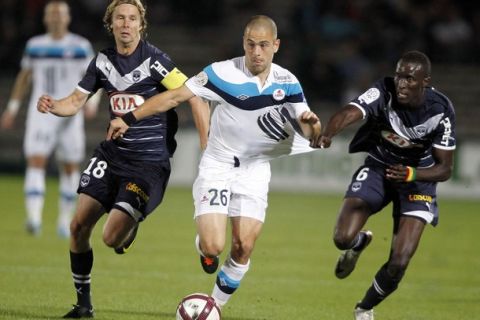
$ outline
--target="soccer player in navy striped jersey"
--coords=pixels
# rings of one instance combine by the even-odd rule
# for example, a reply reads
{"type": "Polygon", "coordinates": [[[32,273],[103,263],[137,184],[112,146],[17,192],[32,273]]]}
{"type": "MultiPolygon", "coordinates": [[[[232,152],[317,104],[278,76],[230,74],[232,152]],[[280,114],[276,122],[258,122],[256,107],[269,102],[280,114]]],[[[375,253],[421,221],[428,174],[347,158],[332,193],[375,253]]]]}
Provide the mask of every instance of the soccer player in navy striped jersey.
{"type": "MultiPolygon", "coordinates": [[[[28,39],[21,62],[21,69],[16,78],[9,101],[1,119],[1,129],[13,129],[18,110],[25,95],[32,84],[31,94],[28,108],[24,141],[24,152],[27,162],[24,186],[26,211],[27,215],[26,230],[33,235],[40,235],[42,226],[42,217],[46,187],[45,182],[46,167],[50,156],[54,151],[59,164],[60,196],[58,205],[59,211],[57,226],[58,236],[68,238],[70,221],[75,209],[76,191],[80,175],[79,166],[84,159],[85,151],[84,115],[81,111],[74,117],[66,119],[38,113],[36,109],[37,100],[44,91],[57,99],[69,94],[75,87],[84,74],[89,62],[94,54],[91,44],[87,39],[68,30],[71,18],[68,4],[64,1],[48,1],[44,11],[44,23],[48,32],[28,39]]],[[[97,94],[94,99],[89,100],[85,109],[87,119],[95,116],[99,98],[97,94]]]]}
{"type": "Polygon", "coordinates": [[[389,258],[376,274],[373,283],[363,298],[355,307],[354,316],[357,320],[374,320],[373,308],[396,290],[419,243],[426,224],[436,225],[438,221],[438,213],[436,191],[437,183],[449,179],[452,173],[455,144],[455,113],[451,102],[445,95],[429,86],[431,78],[431,63],[426,55],[418,51],[411,51],[404,54],[398,61],[394,77],[386,77],[373,84],[366,92],[354,99],[330,118],[321,137],[313,145],[327,149],[331,144],[332,138],[348,126],[365,118],[366,122],[357,132],[350,145],[350,152],[367,152],[368,155],[364,163],[354,174],[340,211],[334,231],[334,243],[340,250],[345,250],[338,259],[335,271],[337,277],[343,279],[353,271],[360,254],[368,245],[372,239],[372,232],[363,229],[370,216],[380,211],[390,203],[393,203],[393,236],[389,258]]]}
{"type": "MultiPolygon", "coordinates": [[[[74,283],[77,293],[77,304],[63,317],[71,318],[94,317],[90,291],[91,272],[93,265],[93,252],[90,243],[90,238],[93,228],[104,213],[108,211],[108,217],[103,229],[103,240],[106,245],[115,249],[117,253],[124,253],[131,245],[135,238],[139,223],[145,219],[162,201],[170,175],[170,159],[176,148],[174,136],[177,130],[178,120],[174,109],[141,120],[126,134],[120,139],[101,142],[80,177],[78,206],[71,224],[70,260],[74,283]]],[[[148,98],[160,92],[180,87],[188,77],[178,70],[168,55],[143,39],[147,25],[144,6],[140,0],[114,0],[108,5],[104,18],[105,26],[114,36],[115,46],[99,52],[91,62],[84,77],[79,83],[74,92],[65,98],[56,100],[47,95],[42,96],[38,101],[37,107],[40,112],[51,113],[61,117],[72,116],[80,110],[90,95],[102,87],[109,96],[109,108],[111,119],[136,109],[148,98]]],[[[201,145],[205,145],[208,131],[209,109],[200,98],[192,97],[189,101],[192,107],[195,121],[199,130],[201,145]]]]}
{"type": "Polygon", "coordinates": [[[212,296],[219,306],[224,306],[239,286],[242,279],[249,269],[251,256],[257,239],[261,232],[265,218],[270,170],[269,160],[283,156],[312,151],[309,140],[320,134],[320,120],[310,109],[306,101],[300,84],[293,73],[271,62],[280,45],[275,22],[267,16],[253,16],[246,25],[243,38],[244,56],[211,64],[196,76],[191,78],[180,88],[152,97],[143,106],[120,118],[111,121],[109,136],[116,139],[130,132],[141,119],[165,111],[194,96],[202,97],[216,106],[213,112],[207,147],[200,162],[198,175],[193,186],[193,192],[197,230],[196,246],[201,256],[202,266],[207,273],[214,273],[218,266],[218,256],[225,248],[227,223],[229,218],[232,228],[232,243],[230,253],[217,274],[212,296]]]}

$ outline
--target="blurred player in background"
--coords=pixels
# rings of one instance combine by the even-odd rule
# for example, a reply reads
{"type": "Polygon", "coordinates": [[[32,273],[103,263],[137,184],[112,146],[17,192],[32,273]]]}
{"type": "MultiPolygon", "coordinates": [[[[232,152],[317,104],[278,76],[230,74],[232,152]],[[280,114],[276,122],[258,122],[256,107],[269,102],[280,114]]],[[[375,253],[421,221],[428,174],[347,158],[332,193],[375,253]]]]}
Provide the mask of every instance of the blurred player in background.
{"type": "Polygon", "coordinates": [[[156,95],[135,111],[111,121],[109,135],[116,139],[135,130],[136,125],[152,114],[166,111],[195,96],[202,97],[216,106],[213,113],[208,143],[199,166],[199,173],[193,186],[193,193],[198,236],[196,244],[204,271],[211,274],[216,272],[219,262],[218,257],[225,247],[227,225],[229,217],[232,228],[232,244],[230,252],[217,275],[212,295],[219,307],[225,305],[239,286],[250,265],[250,257],[263,226],[267,205],[267,196],[271,172],[269,160],[288,155],[313,151],[307,139],[320,134],[320,120],[308,107],[300,84],[293,73],[271,62],[280,45],[275,22],[267,16],[253,16],[244,29],[243,44],[245,55],[233,59],[211,64],[196,76],[189,79],[181,88],[156,95]]]}
{"type": "Polygon", "coordinates": [[[365,118],[366,122],[358,131],[350,145],[350,152],[367,152],[368,155],[363,165],[357,170],[347,191],[334,231],[334,242],[339,249],[344,250],[337,263],[334,274],[342,280],[352,272],[361,253],[369,244],[372,239],[372,231],[362,230],[370,216],[380,211],[390,203],[393,202],[393,236],[389,258],[376,274],[373,283],[354,310],[355,320],[374,320],[373,308],[396,290],[418,245],[426,224],[436,225],[438,221],[438,213],[436,191],[437,183],[449,179],[453,169],[454,150],[456,145],[455,132],[455,116],[452,104],[447,97],[429,86],[431,78],[431,63],[426,55],[417,51],[411,51],[404,54],[397,63],[395,77],[385,77],[332,116],[321,137],[317,142],[317,146],[327,148],[331,145],[332,138],[348,126],[365,118]]]}
{"type": "MultiPolygon", "coordinates": [[[[38,235],[41,231],[45,192],[45,172],[49,157],[56,148],[56,156],[60,164],[60,191],[58,225],[58,234],[62,237],[68,237],[70,221],[75,208],[76,194],[79,178],[79,164],[84,160],[85,148],[84,117],[83,112],[71,118],[60,118],[47,114],[40,114],[36,109],[36,103],[41,94],[45,92],[56,98],[62,97],[70,93],[84,74],[89,62],[94,55],[90,42],[81,36],[69,32],[68,28],[71,18],[68,4],[64,1],[49,1],[44,10],[44,23],[48,33],[31,38],[27,43],[21,63],[21,69],[16,78],[9,102],[1,118],[1,128],[11,129],[21,103],[32,83],[32,89],[26,122],[26,130],[24,140],[24,153],[27,159],[27,166],[24,187],[27,217],[26,228],[31,234],[38,235]]],[[[99,98],[89,99],[86,117],[91,117],[95,115],[99,98]]]]}
{"type": "MultiPolygon", "coordinates": [[[[176,148],[174,136],[177,130],[178,120],[175,110],[171,110],[139,121],[122,139],[100,142],[80,178],[78,206],[71,224],[70,259],[74,285],[77,293],[77,302],[63,318],[88,318],[94,316],[90,291],[91,272],[93,265],[93,252],[90,242],[91,233],[99,219],[108,211],[108,217],[103,229],[103,242],[121,255],[131,246],[137,233],[139,223],[145,219],[162,201],[170,175],[170,159],[176,148]]],[[[137,108],[148,98],[164,90],[180,87],[187,79],[166,54],[143,39],[147,25],[145,8],[140,0],[113,0],[107,7],[104,18],[105,27],[114,36],[115,46],[100,51],[90,64],[84,77],[73,92],[65,98],[56,100],[46,94],[38,100],[37,108],[40,112],[51,113],[60,117],[73,116],[83,107],[89,95],[103,87],[109,97],[109,108],[111,118],[122,115],[137,108]]],[[[200,98],[189,99],[200,135],[201,145],[205,145],[207,137],[209,116],[208,107],[200,98]]]]}

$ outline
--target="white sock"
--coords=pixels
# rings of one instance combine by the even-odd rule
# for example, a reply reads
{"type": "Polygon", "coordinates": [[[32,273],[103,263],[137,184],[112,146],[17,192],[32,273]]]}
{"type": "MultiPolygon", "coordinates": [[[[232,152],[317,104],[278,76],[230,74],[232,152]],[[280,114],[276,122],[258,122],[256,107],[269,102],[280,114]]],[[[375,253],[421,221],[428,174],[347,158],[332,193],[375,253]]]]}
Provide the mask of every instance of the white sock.
{"type": "Polygon", "coordinates": [[[60,185],[59,187],[60,191],[59,204],[58,227],[65,228],[65,231],[69,229],[70,222],[75,210],[77,197],[77,193],[76,193],[78,186],[80,175],[79,171],[76,171],[69,175],[63,172],[60,175],[60,185]]]}
{"type": "Polygon", "coordinates": [[[217,275],[216,282],[211,295],[219,306],[222,307],[227,303],[231,296],[239,286],[242,279],[247,272],[250,264],[250,259],[247,264],[243,265],[236,262],[229,256],[228,257],[222,266],[220,271],[217,275]]]}
{"type": "Polygon", "coordinates": [[[42,212],[44,204],[45,188],[45,170],[37,168],[27,167],[24,184],[25,202],[26,209],[27,213],[27,218],[30,224],[37,226],[40,226],[42,221],[42,212]]]}

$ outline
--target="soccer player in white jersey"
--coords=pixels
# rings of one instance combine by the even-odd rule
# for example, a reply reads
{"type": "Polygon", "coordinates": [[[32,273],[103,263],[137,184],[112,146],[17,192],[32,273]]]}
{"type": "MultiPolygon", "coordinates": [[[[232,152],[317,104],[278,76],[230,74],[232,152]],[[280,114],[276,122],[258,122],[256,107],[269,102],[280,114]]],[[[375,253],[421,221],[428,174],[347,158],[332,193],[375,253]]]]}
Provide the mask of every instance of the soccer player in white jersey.
{"type": "Polygon", "coordinates": [[[311,151],[308,140],[318,138],[320,131],[320,120],[308,107],[300,84],[292,73],[271,62],[281,42],[277,37],[277,29],[273,20],[266,16],[254,16],[247,22],[243,38],[244,56],[221,62],[211,64],[196,76],[191,78],[181,88],[154,96],[137,109],[111,121],[108,136],[116,140],[125,134],[129,126],[150,115],[167,110],[194,96],[200,96],[216,106],[212,116],[208,143],[199,166],[199,173],[193,186],[193,192],[197,230],[196,246],[201,256],[202,266],[207,273],[214,273],[218,266],[218,257],[225,247],[227,223],[229,217],[232,228],[232,245],[229,254],[217,275],[212,295],[219,307],[225,305],[238,286],[249,268],[251,255],[256,241],[261,232],[265,217],[270,171],[269,160],[282,156],[311,151]]]}
{"type": "MultiPolygon", "coordinates": [[[[69,237],[69,226],[76,202],[76,190],[79,179],[79,163],[84,160],[85,146],[85,138],[83,112],[71,118],[59,118],[52,115],[37,113],[36,103],[41,94],[46,92],[54,97],[62,97],[71,91],[82,77],[93,54],[92,46],[88,40],[78,35],[69,32],[68,27],[71,19],[68,4],[64,1],[49,1],[44,10],[44,23],[47,30],[46,34],[36,36],[28,40],[21,63],[21,69],[17,76],[7,107],[1,116],[1,129],[9,129],[13,127],[17,112],[23,98],[32,83],[32,89],[27,116],[24,143],[24,153],[27,159],[27,164],[24,188],[27,217],[26,227],[28,232],[38,236],[41,230],[45,190],[45,174],[48,158],[56,148],[56,157],[60,164],[60,191],[58,225],[58,234],[63,237],[69,237]]],[[[87,115],[90,117],[94,116],[99,98],[90,99],[87,115]]]]}

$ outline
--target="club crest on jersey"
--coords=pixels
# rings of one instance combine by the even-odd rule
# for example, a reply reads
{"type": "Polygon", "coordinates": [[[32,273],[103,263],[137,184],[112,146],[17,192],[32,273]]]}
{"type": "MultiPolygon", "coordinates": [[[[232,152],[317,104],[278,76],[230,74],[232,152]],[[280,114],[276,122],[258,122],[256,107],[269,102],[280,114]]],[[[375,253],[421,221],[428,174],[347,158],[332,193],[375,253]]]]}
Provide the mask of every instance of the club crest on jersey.
{"type": "Polygon", "coordinates": [[[285,95],[285,91],[282,89],[277,89],[273,92],[272,97],[273,95],[273,99],[277,100],[275,101],[280,101],[284,99],[286,94],[285,95]]]}
{"type": "Polygon", "coordinates": [[[140,80],[141,74],[140,70],[134,70],[132,74],[132,78],[134,82],[138,82],[140,80]]]}
{"type": "Polygon", "coordinates": [[[422,137],[426,134],[427,130],[426,126],[424,125],[420,125],[415,127],[414,128],[415,132],[420,136],[422,137]]]}
{"type": "Polygon", "coordinates": [[[198,85],[201,86],[205,86],[207,84],[208,80],[208,76],[206,72],[205,71],[201,71],[201,72],[197,74],[194,78],[194,82],[198,85]]]}
{"type": "Polygon", "coordinates": [[[356,192],[360,190],[362,186],[362,183],[357,181],[355,182],[351,185],[351,190],[354,192],[356,192]]]}
{"type": "Polygon", "coordinates": [[[80,184],[82,187],[86,187],[89,184],[90,180],[90,176],[83,174],[85,175],[82,175],[80,180],[80,184]]]}
{"type": "Polygon", "coordinates": [[[118,93],[110,96],[110,106],[113,113],[118,116],[121,116],[129,112],[135,110],[139,106],[144,103],[145,99],[141,96],[133,94],[122,93],[118,93]]]}

